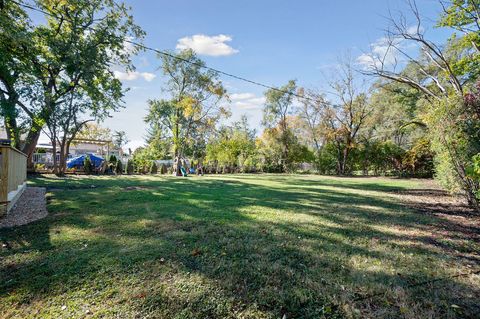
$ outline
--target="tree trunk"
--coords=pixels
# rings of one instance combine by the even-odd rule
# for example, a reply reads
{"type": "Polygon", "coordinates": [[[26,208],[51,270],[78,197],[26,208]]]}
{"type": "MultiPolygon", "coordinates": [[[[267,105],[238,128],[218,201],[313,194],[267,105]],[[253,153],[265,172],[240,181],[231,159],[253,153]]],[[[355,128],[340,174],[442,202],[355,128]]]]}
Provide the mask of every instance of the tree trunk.
{"type": "Polygon", "coordinates": [[[57,172],[56,174],[59,176],[64,176],[65,174],[66,158],[65,154],[65,150],[66,144],[64,140],[62,140],[62,142],[60,145],[60,150],[58,167],[57,172]]]}
{"type": "Polygon", "coordinates": [[[56,174],[58,173],[58,166],[56,154],[57,146],[57,144],[54,138],[52,138],[52,144],[53,162],[53,173],[56,174]]]}
{"type": "Polygon", "coordinates": [[[288,133],[288,129],[287,125],[286,118],[284,118],[281,123],[282,133],[283,153],[282,155],[283,159],[283,170],[284,172],[288,172],[290,168],[289,156],[289,152],[288,133]]]}
{"type": "Polygon", "coordinates": [[[11,147],[19,148],[20,144],[20,133],[17,125],[16,116],[16,105],[18,98],[17,94],[12,93],[7,100],[3,100],[2,110],[4,114],[4,124],[7,135],[7,137],[11,142],[11,147]]]}
{"type": "Polygon", "coordinates": [[[36,148],[41,132],[41,127],[35,126],[37,127],[32,127],[29,132],[22,148],[21,151],[27,155],[27,167],[29,168],[33,168],[33,154],[36,148]]]}

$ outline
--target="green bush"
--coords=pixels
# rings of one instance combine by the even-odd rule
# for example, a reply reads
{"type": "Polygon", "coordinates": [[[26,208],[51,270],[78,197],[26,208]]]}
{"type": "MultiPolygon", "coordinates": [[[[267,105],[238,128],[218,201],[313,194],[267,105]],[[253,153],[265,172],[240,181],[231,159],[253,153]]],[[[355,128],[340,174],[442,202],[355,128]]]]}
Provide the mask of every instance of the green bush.
{"type": "Polygon", "coordinates": [[[134,171],[134,164],[133,160],[129,159],[127,162],[126,168],[126,172],[128,175],[132,175],[134,171]]]}
{"type": "Polygon", "coordinates": [[[84,170],[86,174],[91,174],[93,171],[93,165],[89,156],[85,156],[83,166],[84,166],[84,170]]]}
{"type": "Polygon", "coordinates": [[[117,159],[115,155],[111,154],[113,155],[110,155],[109,159],[109,163],[114,164],[118,163],[117,162],[117,159]]]}
{"type": "Polygon", "coordinates": [[[40,171],[45,170],[45,164],[36,163],[34,167],[35,171],[40,171]]]}
{"type": "Polygon", "coordinates": [[[425,121],[429,128],[429,134],[432,150],[435,154],[435,176],[442,186],[453,193],[460,193],[467,199],[469,204],[480,211],[480,202],[478,198],[478,191],[480,188],[480,180],[476,180],[468,176],[468,170],[474,166],[475,157],[480,151],[480,144],[477,133],[480,126],[480,119],[476,119],[472,116],[467,117],[464,112],[466,107],[463,102],[456,99],[449,99],[440,101],[430,108],[429,111],[425,117],[425,121]],[[464,120],[467,118],[471,120],[464,120]]]}
{"type": "Polygon", "coordinates": [[[337,167],[337,151],[334,144],[331,142],[325,144],[318,154],[315,162],[315,166],[319,173],[324,174],[335,174],[337,167]]]}
{"type": "Polygon", "coordinates": [[[123,166],[121,161],[119,160],[117,160],[115,167],[115,174],[120,175],[122,174],[123,170],[123,166]]]}
{"type": "Polygon", "coordinates": [[[160,168],[160,173],[162,174],[166,174],[167,172],[167,168],[165,164],[162,164],[160,168]]]}
{"type": "MultiPolygon", "coordinates": [[[[480,184],[480,153],[479,153],[472,157],[472,162],[471,166],[467,167],[467,176],[475,183],[480,184]]],[[[480,201],[480,190],[478,189],[475,191],[477,199],[480,201]]]]}
{"type": "Polygon", "coordinates": [[[151,161],[150,164],[148,171],[151,174],[157,174],[158,170],[158,169],[157,165],[155,161],[151,161]]]}

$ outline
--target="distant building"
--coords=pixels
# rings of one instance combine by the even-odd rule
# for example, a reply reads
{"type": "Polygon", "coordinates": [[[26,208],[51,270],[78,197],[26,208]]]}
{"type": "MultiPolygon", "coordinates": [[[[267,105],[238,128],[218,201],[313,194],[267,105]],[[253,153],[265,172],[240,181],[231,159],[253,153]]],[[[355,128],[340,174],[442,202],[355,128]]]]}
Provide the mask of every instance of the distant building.
{"type": "MultiPolygon", "coordinates": [[[[114,155],[123,162],[126,162],[126,157],[121,148],[117,148],[111,145],[111,141],[93,140],[87,139],[89,140],[78,140],[71,143],[69,150],[68,158],[72,158],[78,156],[86,154],[95,154],[107,159],[112,155],[114,155]]],[[[48,167],[53,165],[53,147],[51,143],[38,143],[33,158],[33,162],[36,164],[43,164],[48,167]]],[[[56,151],[57,160],[59,160],[59,150],[56,151]]]]}
{"type": "MultiPolygon", "coordinates": [[[[72,142],[69,149],[68,159],[85,154],[95,154],[108,159],[111,155],[115,155],[119,159],[125,164],[129,157],[128,154],[124,154],[122,149],[113,146],[111,141],[104,140],[84,139],[77,139],[72,142]]],[[[47,143],[38,143],[34,154],[33,155],[33,162],[36,164],[43,164],[47,167],[51,167],[53,164],[53,145],[49,142],[47,143]]],[[[4,128],[0,128],[0,139],[7,139],[7,135],[4,128]]],[[[59,160],[59,150],[57,146],[57,153],[56,151],[57,160],[59,160]]],[[[21,138],[23,141],[26,137],[25,133],[21,138]]]]}

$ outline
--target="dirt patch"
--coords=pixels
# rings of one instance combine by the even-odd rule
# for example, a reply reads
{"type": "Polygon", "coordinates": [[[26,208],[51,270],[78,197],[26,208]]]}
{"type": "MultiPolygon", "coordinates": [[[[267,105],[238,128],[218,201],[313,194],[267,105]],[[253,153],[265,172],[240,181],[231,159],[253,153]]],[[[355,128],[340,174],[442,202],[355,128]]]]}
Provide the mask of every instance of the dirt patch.
{"type": "Polygon", "coordinates": [[[48,214],[46,207],[46,199],[45,197],[46,189],[42,187],[27,187],[19,199],[16,204],[4,218],[0,219],[0,228],[12,227],[27,224],[40,219],[45,218],[48,214]]]}

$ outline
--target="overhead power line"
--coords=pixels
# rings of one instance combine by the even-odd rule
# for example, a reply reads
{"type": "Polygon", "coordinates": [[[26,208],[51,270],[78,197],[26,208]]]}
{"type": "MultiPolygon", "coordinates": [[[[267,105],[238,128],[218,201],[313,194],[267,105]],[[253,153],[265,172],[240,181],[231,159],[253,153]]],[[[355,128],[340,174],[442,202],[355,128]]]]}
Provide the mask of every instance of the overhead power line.
{"type": "MultiPolygon", "coordinates": [[[[183,62],[191,64],[204,69],[210,70],[222,75],[242,81],[251,84],[286,94],[302,99],[318,103],[319,100],[303,95],[293,92],[286,91],[273,86],[252,80],[239,76],[230,73],[199,63],[180,57],[176,55],[163,50],[156,49],[137,42],[126,39],[125,38],[124,42],[131,44],[140,48],[144,50],[151,51],[161,55],[176,59],[183,62]]],[[[14,3],[25,8],[50,16],[58,19],[59,17],[51,13],[29,4],[23,3],[18,2],[14,0],[10,0],[14,3]]],[[[95,31],[95,28],[88,27],[93,31],[95,31]]],[[[72,22],[71,20],[62,18],[67,21],[72,22]]]]}

